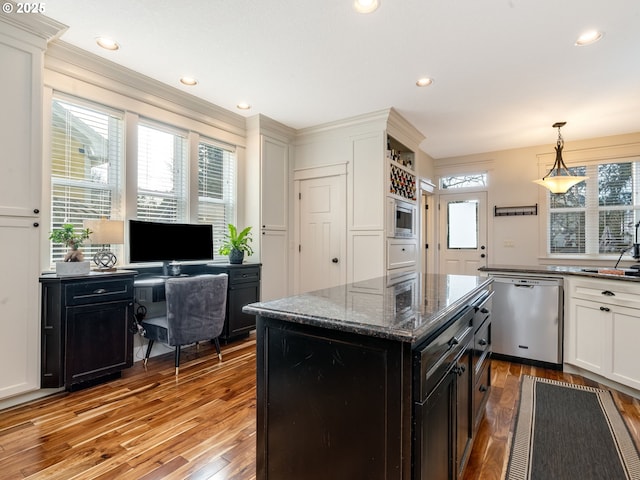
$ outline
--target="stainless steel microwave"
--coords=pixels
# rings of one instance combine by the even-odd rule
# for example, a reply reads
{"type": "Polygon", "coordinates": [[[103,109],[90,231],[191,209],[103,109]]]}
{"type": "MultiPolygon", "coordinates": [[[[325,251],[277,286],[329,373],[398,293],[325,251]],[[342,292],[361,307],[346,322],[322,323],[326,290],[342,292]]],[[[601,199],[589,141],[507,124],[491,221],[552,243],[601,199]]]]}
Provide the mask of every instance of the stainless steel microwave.
{"type": "Polygon", "coordinates": [[[395,237],[400,237],[404,238],[409,237],[414,237],[416,233],[416,209],[414,205],[400,200],[395,200],[394,217],[394,226],[393,231],[395,237]]]}

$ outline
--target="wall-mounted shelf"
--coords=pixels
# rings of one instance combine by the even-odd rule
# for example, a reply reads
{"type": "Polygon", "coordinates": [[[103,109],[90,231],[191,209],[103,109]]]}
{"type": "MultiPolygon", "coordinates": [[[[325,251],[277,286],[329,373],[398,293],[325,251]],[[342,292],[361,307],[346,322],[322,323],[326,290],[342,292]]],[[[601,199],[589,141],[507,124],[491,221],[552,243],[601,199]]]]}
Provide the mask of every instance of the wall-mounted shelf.
{"type": "Polygon", "coordinates": [[[503,216],[514,216],[533,215],[537,215],[538,211],[538,204],[528,206],[520,206],[502,207],[494,206],[494,217],[503,216]]]}

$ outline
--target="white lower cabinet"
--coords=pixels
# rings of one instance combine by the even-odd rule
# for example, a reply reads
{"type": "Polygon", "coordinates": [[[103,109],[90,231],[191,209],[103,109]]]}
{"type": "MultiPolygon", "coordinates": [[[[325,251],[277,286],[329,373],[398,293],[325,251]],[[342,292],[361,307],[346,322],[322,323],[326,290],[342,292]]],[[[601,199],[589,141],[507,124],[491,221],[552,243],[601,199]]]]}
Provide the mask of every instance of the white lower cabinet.
{"type": "Polygon", "coordinates": [[[640,364],[637,360],[637,343],[640,338],[640,284],[619,280],[579,279],[569,278],[566,282],[568,286],[568,300],[565,323],[565,362],[627,386],[640,390],[640,364]]]}

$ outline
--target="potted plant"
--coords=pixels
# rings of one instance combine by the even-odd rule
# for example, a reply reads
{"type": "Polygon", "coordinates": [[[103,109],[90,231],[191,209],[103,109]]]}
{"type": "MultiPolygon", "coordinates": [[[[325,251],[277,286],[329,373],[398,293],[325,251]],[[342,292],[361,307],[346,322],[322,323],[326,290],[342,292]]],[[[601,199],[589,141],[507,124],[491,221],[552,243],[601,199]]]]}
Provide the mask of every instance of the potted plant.
{"type": "Polygon", "coordinates": [[[51,232],[49,238],[52,242],[64,244],[69,249],[62,262],[56,262],[56,272],[61,275],[64,274],[81,274],[89,272],[89,261],[85,262],[83,253],[80,248],[85,240],[87,240],[92,232],[87,228],[76,231],[73,224],[67,223],[60,228],[55,229],[51,232]]]}
{"type": "Polygon", "coordinates": [[[225,239],[219,249],[219,253],[223,255],[228,255],[230,264],[241,264],[243,261],[245,252],[249,256],[253,254],[253,251],[249,243],[252,241],[251,232],[251,226],[245,228],[239,232],[235,225],[231,224],[228,224],[228,232],[225,236],[225,239]]]}

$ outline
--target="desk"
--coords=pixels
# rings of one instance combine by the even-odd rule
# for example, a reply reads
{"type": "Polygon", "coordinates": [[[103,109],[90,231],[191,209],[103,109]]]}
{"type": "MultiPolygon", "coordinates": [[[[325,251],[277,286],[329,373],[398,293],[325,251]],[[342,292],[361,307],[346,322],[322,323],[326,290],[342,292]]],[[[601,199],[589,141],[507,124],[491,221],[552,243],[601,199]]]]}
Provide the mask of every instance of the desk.
{"type": "MultiPolygon", "coordinates": [[[[245,305],[259,301],[260,297],[260,283],[261,265],[254,263],[237,264],[209,264],[183,275],[216,274],[225,273],[229,276],[225,323],[220,338],[226,342],[232,339],[247,336],[251,330],[255,330],[255,316],[241,312],[245,305]]],[[[164,284],[167,278],[159,275],[148,274],[137,276],[134,282],[136,301],[142,305],[146,305],[150,314],[153,307],[153,315],[158,314],[158,304],[165,301],[165,293],[164,284]]]]}

